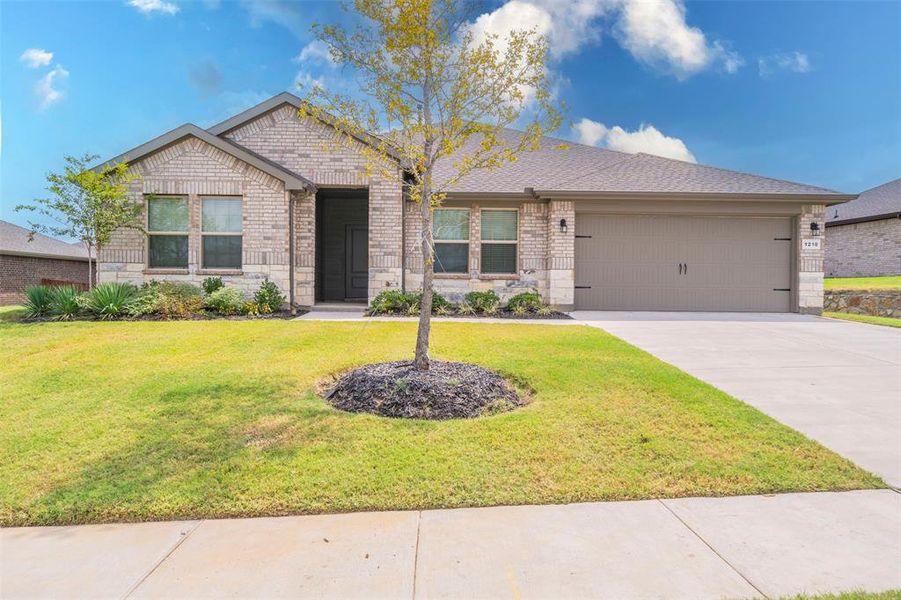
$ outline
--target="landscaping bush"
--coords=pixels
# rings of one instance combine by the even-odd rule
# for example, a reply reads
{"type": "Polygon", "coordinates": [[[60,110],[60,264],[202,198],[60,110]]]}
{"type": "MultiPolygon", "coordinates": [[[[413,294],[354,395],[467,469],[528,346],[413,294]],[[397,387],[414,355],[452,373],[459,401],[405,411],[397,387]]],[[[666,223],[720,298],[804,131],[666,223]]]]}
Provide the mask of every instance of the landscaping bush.
{"type": "Polygon", "coordinates": [[[472,307],[475,312],[489,315],[497,313],[500,303],[500,299],[496,293],[492,290],[478,292],[470,292],[465,295],[465,302],[472,307]]]}
{"type": "Polygon", "coordinates": [[[69,319],[77,315],[80,310],[78,298],[80,294],[79,290],[73,286],[68,285],[50,288],[50,293],[49,314],[59,319],[69,319]]]}
{"type": "Polygon", "coordinates": [[[258,316],[264,314],[259,304],[255,301],[249,301],[245,302],[242,308],[241,313],[248,316],[258,316]]]}
{"type": "Polygon", "coordinates": [[[387,290],[378,294],[372,301],[370,305],[370,314],[397,314],[406,313],[412,304],[412,296],[399,290],[387,290]]]}
{"type": "Polygon", "coordinates": [[[224,287],[224,284],[221,277],[208,277],[203,280],[202,285],[202,290],[205,295],[209,295],[218,290],[224,287]]]}
{"type": "Polygon", "coordinates": [[[260,313],[267,314],[279,311],[285,301],[285,297],[281,293],[276,284],[266,279],[254,296],[254,301],[258,308],[260,313]]]}
{"type": "Polygon", "coordinates": [[[81,308],[90,313],[103,319],[124,316],[127,312],[131,303],[135,301],[139,294],[138,290],[134,285],[126,283],[106,282],[97,285],[90,291],[78,297],[78,301],[81,308]]]}
{"type": "Polygon", "coordinates": [[[151,281],[143,286],[138,296],[129,306],[128,313],[132,316],[140,316],[150,314],[158,314],[165,318],[186,318],[199,312],[204,307],[200,288],[192,284],[183,282],[151,281]]]}
{"type": "MultiPolygon", "coordinates": [[[[411,316],[418,314],[421,305],[422,297],[422,292],[411,292],[405,293],[398,290],[381,291],[372,301],[370,305],[370,314],[374,315],[383,314],[405,314],[411,316]]],[[[456,307],[438,292],[433,292],[432,305],[432,312],[439,314],[449,314],[456,307]]]]}
{"type": "Polygon", "coordinates": [[[25,289],[25,293],[26,299],[24,305],[27,318],[35,318],[45,316],[49,314],[52,298],[52,289],[48,286],[38,285],[36,286],[30,286],[25,289]]]}
{"type": "Polygon", "coordinates": [[[545,305],[540,295],[537,291],[532,290],[515,295],[508,300],[507,308],[515,314],[523,314],[526,312],[536,312],[545,305]]]}
{"type": "Polygon", "coordinates": [[[244,307],[245,301],[241,292],[234,288],[223,287],[215,291],[204,299],[204,306],[209,309],[224,315],[232,315],[239,314],[244,307]]]}

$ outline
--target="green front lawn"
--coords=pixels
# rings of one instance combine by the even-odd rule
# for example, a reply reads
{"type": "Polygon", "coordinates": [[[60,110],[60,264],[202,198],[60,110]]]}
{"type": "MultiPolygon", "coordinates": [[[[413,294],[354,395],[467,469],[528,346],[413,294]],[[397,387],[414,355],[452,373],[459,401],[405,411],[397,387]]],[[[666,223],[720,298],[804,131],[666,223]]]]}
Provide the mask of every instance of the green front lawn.
{"type": "Polygon", "coordinates": [[[435,323],[433,356],[479,363],[504,372],[534,390],[532,403],[520,411],[475,420],[443,422],[404,421],[337,412],[311,391],[318,379],[358,364],[408,357],[416,324],[403,322],[192,321],[158,322],[0,324],[0,524],[49,524],[538,503],[883,487],[878,478],[748,406],[600,330],[578,326],[435,323]]]}
{"type": "Polygon", "coordinates": [[[884,276],[882,277],[864,277],[842,278],[826,278],[824,281],[825,289],[830,290],[901,290],[901,276],[884,276]]]}
{"type": "Polygon", "coordinates": [[[897,318],[848,313],[836,312],[824,312],[823,316],[827,317],[871,324],[892,327],[901,327],[901,319],[897,318]]]}
{"type": "Polygon", "coordinates": [[[25,307],[18,305],[9,305],[5,306],[0,306],[0,321],[13,321],[21,319],[25,316],[25,307]]]}

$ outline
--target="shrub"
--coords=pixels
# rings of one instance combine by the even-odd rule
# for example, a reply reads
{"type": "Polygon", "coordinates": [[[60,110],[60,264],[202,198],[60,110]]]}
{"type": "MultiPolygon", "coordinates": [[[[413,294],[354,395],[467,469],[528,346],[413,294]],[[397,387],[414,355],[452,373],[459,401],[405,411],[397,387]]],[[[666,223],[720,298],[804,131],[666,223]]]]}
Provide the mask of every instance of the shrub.
{"type": "Polygon", "coordinates": [[[535,312],[540,316],[548,316],[553,315],[554,311],[551,307],[547,305],[543,305],[535,312]]]}
{"type": "MultiPolygon", "coordinates": [[[[417,315],[420,309],[422,298],[422,292],[411,292],[405,293],[398,290],[381,291],[370,304],[370,314],[396,314],[417,315]]],[[[432,303],[432,312],[439,314],[448,314],[456,307],[438,292],[433,292],[432,303]]]]}
{"type": "Polygon", "coordinates": [[[473,307],[468,302],[464,301],[457,306],[457,313],[461,315],[474,315],[475,311],[473,307]]]}
{"type": "Polygon", "coordinates": [[[496,314],[498,308],[500,303],[500,299],[496,293],[492,290],[477,292],[476,291],[465,294],[465,301],[473,308],[475,312],[486,314],[496,314]]]}
{"type": "Polygon", "coordinates": [[[232,315],[239,314],[243,308],[245,302],[242,294],[237,289],[233,288],[224,287],[215,291],[204,300],[205,307],[224,315],[232,315]]]}
{"type": "Polygon", "coordinates": [[[138,296],[128,309],[128,313],[132,316],[138,316],[157,313],[166,318],[185,318],[197,313],[202,309],[203,305],[200,288],[189,283],[164,281],[162,282],[152,281],[143,286],[138,296]]]}
{"type": "Polygon", "coordinates": [[[30,286],[24,290],[26,298],[24,305],[27,317],[32,318],[41,317],[49,314],[52,298],[52,288],[42,285],[30,286]]]}
{"type": "Polygon", "coordinates": [[[75,316],[80,310],[78,298],[80,293],[76,287],[72,286],[60,286],[51,288],[50,295],[49,314],[59,319],[69,319],[75,316]]]}
{"type": "Polygon", "coordinates": [[[259,304],[255,301],[249,301],[245,302],[241,310],[241,313],[248,316],[259,316],[263,313],[259,304]]]}
{"type": "Polygon", "coordinates": [[[507,304],[508,309],[516,314],[524,314],[524,312],[533,312],[545,305],[539,293],[533,290],[517,294],[510,298],[507,304]],[[516,312],[520,310],[523,312],[516,312]]]}
{"type": "Polygon", "coordinates": [[[280,310],[285,301],[285,297],[281,293],[276,284],[266,279],[261,285],[259,290],[255,293],[254,300],[259,309],[260,313],[266,314],[275,312],[280,310]]]}
{"type": "Polygon", "coordinates": [[[412,303],[412,295],[403,293],[399,290],[387,290],[378,294],[372,301],[370,305],[370,314],[387,314],[406,313],[412,303]]]}
{"type": "Polygon", "coordinates": [[[224,284],[221,277],[208,277],[203,280],[202,285],[202,289],[205,295],[209,295],[219,289],[223,288],[224,284]]]}
{"type": "Polygon", "coordinates": [[[510,310],[511,313],[516,316],[523,316],[528,313],[528,309],[522,304],[515,304],[510,310]]]}
{"type": "Polygon", "coordinates": [[[131,303],[135,301],[138,296],[138,290],[134,285],[126,283],[106,282],[97,285],[90,291],[78,297],[80,306],[90,313],[104,319],[126,315],[131,303]]]}

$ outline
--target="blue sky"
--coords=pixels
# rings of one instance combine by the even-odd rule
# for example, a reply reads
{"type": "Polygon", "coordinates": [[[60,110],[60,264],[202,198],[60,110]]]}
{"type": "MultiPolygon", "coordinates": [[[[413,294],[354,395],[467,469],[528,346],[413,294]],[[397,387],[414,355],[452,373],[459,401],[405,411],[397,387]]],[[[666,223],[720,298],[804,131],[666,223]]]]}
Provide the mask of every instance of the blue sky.
{"type": "MultiPolygon", "coordinates": [[[[570,108],[559,136],[628,151],[647,151],[718,166],[855,192],[901,176],[901,2],[680,2],[676,0],[513,0],[486,3],[475,28],[500,33],[527,24],[548,36],[554,49],[550,67],[559,97],[570,108]]],[[[0,117],[3,121],[0,154],[0,218],[25,224],[13,207],[43,194],[45,173],[61,168],[63,155],[91,152],[107,159],[187,121],[206,127],[300,82],[317,80],[332,88],[352,88],[351,75],[323,59],[308,30],[312,23],[347,19],[336,2],[291,2],[276,0],[204,0],[0,1],[0,117]]]]}

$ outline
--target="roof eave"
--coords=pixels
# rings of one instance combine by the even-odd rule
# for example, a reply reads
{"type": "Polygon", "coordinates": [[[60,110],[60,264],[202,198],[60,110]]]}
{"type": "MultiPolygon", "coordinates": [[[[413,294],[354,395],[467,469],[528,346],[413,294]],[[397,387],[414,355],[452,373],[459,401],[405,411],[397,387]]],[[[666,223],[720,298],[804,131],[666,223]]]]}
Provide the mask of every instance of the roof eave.
{"type": "Polygon", "coordinates": [[[855,199],[856,195],[832,193],[828,194],[800,193],[753,193],[707,192],[637,192],[534,190],[526,187],[526,194],[532,193],[537,198],[572,200],[593,199],[676,200],[737,201],[752,201],[820,203],[830,205],[846,202],[855,199]]]}
{"type": "Polygon", "coordinates": [[[844,225],[867,222],[874,221],[895,219],[896,218],[901,218],[901,211],[893,211],[891,212],[874,215],[834,220],[825,222],[827,227],[844,225]]]}
{"type": "Polygon", "coordinates": [[[88,262],[89,258],[88,256],[79,256],[56,254],[40,252],[32,252],[13,250],[0,249],[0,255],[36,258],[42,258],[58,260],[64,260],[80,262],[88,262]]]}
{"type": "Polygon", "coordinates": [[[287,190],[297,190],[316,191],[316,185],[311,181],[276,166],[244,149],[239,145],[211,134],[207,131],[191,123],[187,123],[111,159],[93,168],[97,169],[106,164],[116,164],[120,162],[133,163],[151,154],[161,151],[190,137],[194,137],[226,153],[283,182],[287,190]]]}

